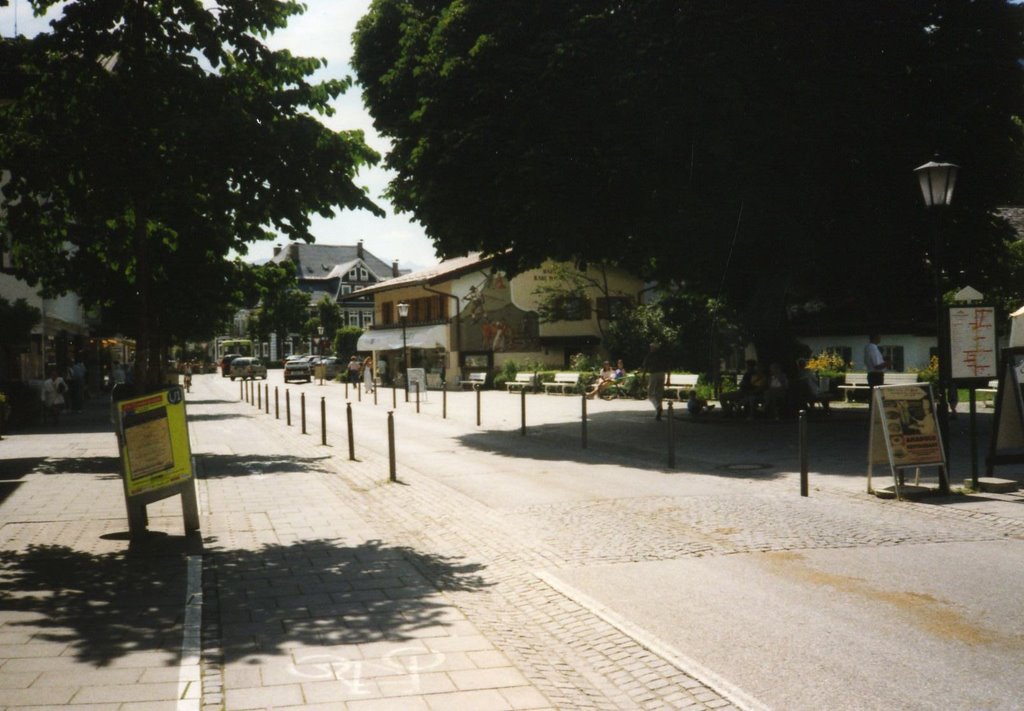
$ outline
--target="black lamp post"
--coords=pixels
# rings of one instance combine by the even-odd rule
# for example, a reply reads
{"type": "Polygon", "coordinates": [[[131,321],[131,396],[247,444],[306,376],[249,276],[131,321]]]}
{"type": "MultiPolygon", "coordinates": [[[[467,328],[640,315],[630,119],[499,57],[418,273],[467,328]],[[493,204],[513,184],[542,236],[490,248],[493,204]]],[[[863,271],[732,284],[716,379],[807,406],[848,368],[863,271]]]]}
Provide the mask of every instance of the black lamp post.
{"type": "Polygon", "coordinates": [[[323,356],[324,347],[324,343],[323,336],[325,328],[322,325],[317,327],[319,337],[318,342],[318,354],[323,356]]]}
{"type": "Polygon", "coordinates": [[[406,335],[406,321],[409,311],[409,304],[405,302],[399,302],[397,305],[398,314],[402,328],[403,346],[402,353],[402,363],[405,386],[405,401],[408,402],[409,383],[408,378],[407,346],[406,335]]]}
{"type": "Polygon", "coordinates": [[[947,320],[942,299],[943,291],[943,279],[942,275],[943,253],[939,231],[938,218],[934,208],[945,207],[951,203],[959,166],[934,160],[916,168],[925,205],[932,211],[932,226],[934,243],[933,264],[934,293],[936,313],[937,339],[939,358],[938,389],[936,404],[939,430],[945,452],[946,468],[940,480],[940,488],[944,493],[949,491],[950,432],[947,396],[951,378],[951,351],[947,320]]]}

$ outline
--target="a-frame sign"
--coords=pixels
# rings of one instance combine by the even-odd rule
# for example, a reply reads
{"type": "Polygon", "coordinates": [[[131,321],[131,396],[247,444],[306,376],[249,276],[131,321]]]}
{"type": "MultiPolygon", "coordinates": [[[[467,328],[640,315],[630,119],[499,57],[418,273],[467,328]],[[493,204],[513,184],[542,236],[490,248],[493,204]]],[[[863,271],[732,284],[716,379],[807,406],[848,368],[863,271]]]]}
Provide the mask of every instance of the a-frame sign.
{"type": "Polygon", "coordinates": [[[994,467],[998,465],[1015,464],[1024,462],[1024,347],[1003,349],[1002,363],[996,396],[996,405],[989,453],[986,463],[987,476],[992,478],[994,467]]]}
{"type": "Polygon", "coordinates": [[[888,465],[892,476],[896,497],[901,498],[900,488],[903,484],[903,469],[935,466],[939,468],[940,489],[948,490],[948,471],[931,385],[925,382],[911,385],[876,386],[872,392],[871,423],[870,430],[867,481],[868,493],[875,493],[872,484],[873,467],[877,465],[888,465]]]}

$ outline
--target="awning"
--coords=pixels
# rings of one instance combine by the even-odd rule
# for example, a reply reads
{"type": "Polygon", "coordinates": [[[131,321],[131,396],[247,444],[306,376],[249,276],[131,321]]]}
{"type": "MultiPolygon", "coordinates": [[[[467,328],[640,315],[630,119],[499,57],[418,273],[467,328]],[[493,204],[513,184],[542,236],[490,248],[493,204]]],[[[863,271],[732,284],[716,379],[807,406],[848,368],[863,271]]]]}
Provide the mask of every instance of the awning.
{"type": "MultiPolygon", "coordinates": [[[[438,325],[406,327],[405,332],[405,345],[410,348],[429,349],[447,349],[447,326],[443,324],[438,325]]],[[[359,337],[357,344],[357,351],[374,351],[397,350],[403,348],[403,329],[397,329],[375,330],[367,331],[359,337]]]]}

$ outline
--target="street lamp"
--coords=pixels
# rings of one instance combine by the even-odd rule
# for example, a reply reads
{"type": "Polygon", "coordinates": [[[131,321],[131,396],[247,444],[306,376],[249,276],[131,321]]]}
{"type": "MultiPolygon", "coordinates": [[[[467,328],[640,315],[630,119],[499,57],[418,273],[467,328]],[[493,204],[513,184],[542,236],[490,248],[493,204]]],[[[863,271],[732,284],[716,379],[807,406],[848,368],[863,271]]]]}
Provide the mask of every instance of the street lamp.
{"type": "Polygon", "coordinates": [[[319,337],[318,342],[318,350],[320,355],[323,355],[324,345],[323,336],[325,328],[321,325],[317,327],[319,337]]]}
{"type": "Polygon", "coordinates": [[[398,302],[397,307],[398,313],[402,328],[402,336],[403,340],[402,357],[403,372],[405,384],[405,401],[408,402],[408,394],[409,388],[407,354],[406,327],[406,321],[409,311],[409,304],[406,302],[398,302]]]}
{"type": "MultiPolygon", "coordinates": [[[[944,493],[949,491],[950,432],[947,397],[951,373],[951,350],[948,331],[948,325],[943,305],[942,274],[943,252],[939,231],[938,216],[933,209],[932,222],[934,248],[932,256],[938,351],[939,357],[938,390],[936,397],[936,405],[939,430],[945,452],[946,464],[944,475],[940,479],[940,488],[944,493]]],[[[919,179],[923,198],[927,208],[945,207],[951,203],[959,166],[934,160],[915,169],[919,179]]]]}

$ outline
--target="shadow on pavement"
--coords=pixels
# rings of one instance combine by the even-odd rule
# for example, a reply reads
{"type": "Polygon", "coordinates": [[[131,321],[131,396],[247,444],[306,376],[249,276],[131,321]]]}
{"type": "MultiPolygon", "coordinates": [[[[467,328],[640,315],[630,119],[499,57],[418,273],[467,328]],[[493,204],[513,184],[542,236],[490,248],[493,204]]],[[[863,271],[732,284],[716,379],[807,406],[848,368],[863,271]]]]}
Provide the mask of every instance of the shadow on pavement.
{"type": "Polygon", "coordinates": [[[329,471],[327,467],[320,466],[320,462],[331,458],[329,456],[313,458],[281,455],[215,454],[205,453],[195,456],[200,479],[210,479],[265,474],[305,472],[322,472],[329,471]]]}
{"type": "MultiPolygon", "coordinates": [[[[223,632],[223,651],[228,661],[256,653],[287,653],[298,645],[343,644],[415,638],[417,630],[448,624],[447,603],[438,591],[484,589],[480,566],[371,541],[348,547],[329,540],[314,540],[288,545],[268,545],[258,550],[216,550],[206,553],[204,625],[219,623],[223,632]],[[428,584],[421,571],[439,587],[428,584]]],[[[95,555],[61,546],[36,546],[21,552],[0,551],[0,595],[4,600],[7,632],[21,631],[37,641],[69,645],[66,654],[97,667],[108,667],[129,654],[164,652],[168,666],[175,665],[182,646],[182,623],[186,591],[186,554],[199,552],[199,538],[152,534],[123,553],[95,555]]]]}
{"type": "Polygon", "coordinates": [[[214,550],[208,554],[211,565],[206,568],[206,589],[217,589],[219,614],[209,611],[219,623],[225,661],[230,662],[260,654],[286,654],[302,646],[361,644],[379,641],[398,641],[419,638],[419,631],[449,624],[449,603],[441,593],[451,591],[478,591],[488,586],[480,574],[484,566],[460,563],[458,559],[424,553],[410,548],[388,546],[374,539],[354,546],[339,545],[336,541],[317,539],[289,545],[268,545],[258,550],[214,550]]]}

